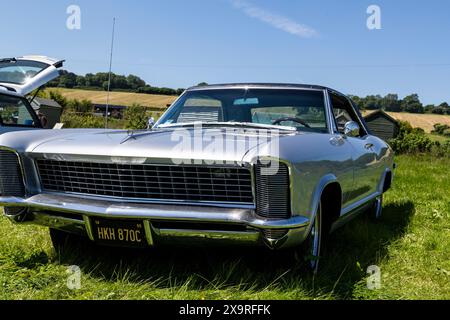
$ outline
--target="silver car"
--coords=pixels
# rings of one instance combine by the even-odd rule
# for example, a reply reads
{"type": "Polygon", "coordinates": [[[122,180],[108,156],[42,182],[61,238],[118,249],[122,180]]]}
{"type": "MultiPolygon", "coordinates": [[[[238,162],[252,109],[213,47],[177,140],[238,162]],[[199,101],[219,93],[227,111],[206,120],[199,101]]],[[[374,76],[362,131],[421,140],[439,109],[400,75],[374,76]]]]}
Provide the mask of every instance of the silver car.
{"type": "Polygon", "coordinates": [[[42,56],[26,56],[15,58],[6,58],[0,59],[0,134],[14,131],[25,130],[42,129],[41,122],[26,96],[60,75],[59,70],[63,65],[63,61],[42,56]]]}
{"type": "Polygon", "coordinates": [[[271,249],[300,248],[308,259],[310,268],[316,271],[325,236],[360,212],[368,212],[376,218],[381,214],[382,196],[391,186],[394,171],[393,152],[389,145],[370,133],[358,110],[346,96],[326,87],[306,85],[274,84],[226,84],[191,88],[182,94],[149,131],[69,131],[6,134],[0,137],[0,205],[4,206],[6,216],[17,223],[32,223],[50,227],[55,247],[73,235],[82,235],[99,244],[116,246],[149,247],[165,243],[198,244],[202,245],[220,243],[267,247],[271,249]]]}

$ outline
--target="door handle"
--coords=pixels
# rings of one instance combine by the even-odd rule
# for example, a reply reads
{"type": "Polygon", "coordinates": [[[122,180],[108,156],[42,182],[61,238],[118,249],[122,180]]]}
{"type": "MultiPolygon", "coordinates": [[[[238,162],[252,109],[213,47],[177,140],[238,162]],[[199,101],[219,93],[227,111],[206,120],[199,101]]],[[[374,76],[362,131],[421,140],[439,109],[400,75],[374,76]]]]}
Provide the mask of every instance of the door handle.
{"type": "Polygon", "coordinates": [[[370,143],[366,144],[365,147],[366,149],[370,149],[374,147],[374,144],[370,143]]]}

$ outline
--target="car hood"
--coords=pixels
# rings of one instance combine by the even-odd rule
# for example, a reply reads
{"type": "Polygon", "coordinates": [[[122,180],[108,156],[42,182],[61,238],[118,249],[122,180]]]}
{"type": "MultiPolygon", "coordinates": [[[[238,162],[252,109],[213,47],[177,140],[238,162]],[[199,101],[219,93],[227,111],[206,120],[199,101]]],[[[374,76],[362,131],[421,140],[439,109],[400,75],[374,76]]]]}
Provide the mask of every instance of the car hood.
{"type": "Polygon", "coordinates": [[[5,127],[0,125],[0,135],[10,132],[21,131],[37,130],[40,128],[28,127],[5,127]]]}
{"type": "MultiPolygon", "coordinates": [[[[262,134],[256,130],[240,129],[210,128],[197,131],[190,129],[161,129],[150,131],[137,131],[133,132],[121,131],[95,132],[70,134],[52,138],[42,142],[27,151],[36,154],[40,154],[45,157],[70,160],[105,157],[112,157],[116,161],[123,159],[128,163],[132,157],[141,162],[147,159],[154,161],[158,159],[171,159],[176,163],[181,163],[185,160],[198,160],[216,162],[222,161],[231,162],[242,162],[250,150],[261,148],[266,153],[271,153],[267,147],[273,143],[275,135],[269,134],[262,134]]],[[[280,136],[295,135],[296,133],[287,133],[280,136]]]]}

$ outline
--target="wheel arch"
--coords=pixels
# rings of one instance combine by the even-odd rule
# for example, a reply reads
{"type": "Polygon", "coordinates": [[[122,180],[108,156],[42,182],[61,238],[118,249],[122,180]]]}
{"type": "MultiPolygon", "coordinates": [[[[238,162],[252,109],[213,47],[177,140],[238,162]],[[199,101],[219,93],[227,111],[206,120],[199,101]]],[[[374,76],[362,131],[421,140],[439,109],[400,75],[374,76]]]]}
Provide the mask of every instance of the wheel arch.
{"type": "Polygon", "coordinates": [[[382,194],[389,190],[391,188],[393,180],[393,173],[391,169],[387,168],[386,168],[384,172],[382,174],[379,181],[378,190],[380,194],[382,194]]]}
{"type": "Polygon", "coordinates": [[[323,177],[320,181],[315,190],[311,206],[311,221],[313,221],[315,217],[320,203],[324,197],[334,201],[323,201],[322,214],[323,214],[322,218],[326,227],[330,230],[332,223],[339,219],[341,213],[343,197],[342,199],[342,189],[340,184],[337,178],[332,173],[323,177]]]}

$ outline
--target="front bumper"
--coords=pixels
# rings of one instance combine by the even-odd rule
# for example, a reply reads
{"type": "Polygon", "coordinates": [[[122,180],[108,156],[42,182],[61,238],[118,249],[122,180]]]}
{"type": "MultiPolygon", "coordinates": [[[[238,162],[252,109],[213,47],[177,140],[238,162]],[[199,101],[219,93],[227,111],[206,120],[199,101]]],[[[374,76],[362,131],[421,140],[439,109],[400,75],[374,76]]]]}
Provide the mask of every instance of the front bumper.
{"type": "Polygon", "coordinates": [[[296,216],[289,219],[279,220],[264,219],[256,215],[255,210],[249,209],[157,204],[140,204],[115,202],[110,200],[87,199],[68,195],[46,194],[40,194],[28,198],[6,197],[0,197],[0,206],[15,209],[7,211],[7,217],[16,222],[42,225],[69,232],[85,235],[94,240],[90,217],[100,217],[110,219],[138,219],[144,221],[146,236],[149,246],[180,239],[183,244],[190,240],[199,241],[204,244],[209,240],[213,242],[231,242],[239,244],[258,245],[265,245],[273,249],[278,249],[298,245],[306,238],[309,221],[308,217],[296,216]]]}

